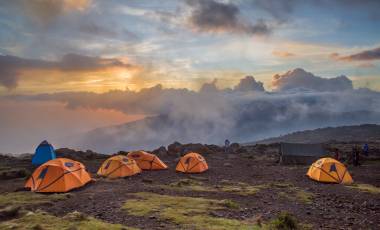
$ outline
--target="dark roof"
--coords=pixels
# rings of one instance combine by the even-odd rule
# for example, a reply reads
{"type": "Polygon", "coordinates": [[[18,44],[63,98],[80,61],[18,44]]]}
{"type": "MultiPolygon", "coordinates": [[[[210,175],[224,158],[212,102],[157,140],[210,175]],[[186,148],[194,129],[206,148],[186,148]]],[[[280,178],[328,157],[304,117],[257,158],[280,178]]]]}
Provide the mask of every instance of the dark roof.
{"type": "Polygon", "coordinates": [[[281,154],[287,156],[322,156],[326,154],[326,152],[323,148],[321,144],[310,144],[292,143],[281,143],[280,150],[281,154]]]}

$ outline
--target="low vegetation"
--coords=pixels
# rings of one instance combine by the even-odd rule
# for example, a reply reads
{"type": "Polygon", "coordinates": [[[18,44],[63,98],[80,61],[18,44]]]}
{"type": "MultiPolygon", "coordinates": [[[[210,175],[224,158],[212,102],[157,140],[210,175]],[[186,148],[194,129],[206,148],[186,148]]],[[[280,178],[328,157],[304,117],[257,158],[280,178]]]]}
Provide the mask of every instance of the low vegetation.
{"type": "Polygon", "coordinates": [[[275,219],[270,222],[269,225],[269,229],[273,229],[290,230],[299,229],[298,223],[294,216],[287,212],[283,212],[275,219]]]}
{"type": "Polygon", "coordinates": [[[68,229],[75,229],[79,230],[92,229],[105,229],[112,230],[129,229],[133,229],[118,224],[114,224],[106,223],[91,217],[86,216],[78,212],[74,212],[68,214],[62,218],[57,217],[44,212],[38,211],[36,212],[27,212],[22,216],[18,218],[6,221],[0,223],[0,229],[18,229],[22,230],[26,229],[35,230],[39,229],[43,230],[68,229]]]}
{"type": "Polygon", "coordinates": [[[22,192],[14,192],[2,194],[0,194],[0,207],[11,206],[25,206],[35,204],[39,204],[52,202],[54,201],[66,199],[70,197],[71,195],[70,193],[62,194],[41,194],[35,193],[28,191],[24,191],[22,192]]]}
{"type": "Polygon", "coordinates": [[[193,179],[181,179],[181,180],[168,184],[170,185],[166,185],[160,186],[166,189],[181,190],[195,191],[204,192],[221,192],[237,194],[242,196],[255,195],[257,192],[266,187],[265,185],[250,185],[245,183],[239,182],[236,183],[225,180],[221,181],[221,183],[217,185],[213,186],[208,185],[202,181],[197,180],[193,179]]]}
{"type": "Polygon", "coordinates": [[[270,183],[269,186],[276,189],[280,190],[278,193],[279,196],[294,201],[296,201],[307,204],[311,204],[312,203],[314,198],[314,194],[301,188],[297,187],[292,184],[286,183],[270,183]]]}
{"type": "Polygon", "coordinates": [[[259,227],[256,225],[239,220],[220,217],[216,217],[211,213],[220,212],[227,209],[238,209],[239,205],[233,201],[227,200],[215,200],[211,199],[177,196],[161,195],[153,193],[137,193],[131,194],[137,198],[135,199],[130,199],[124,204],[122,208],[127,211],[129,215],[142,216],[153,215],[162,220],[171,222],[182,226],[179,228],[202,229],[254,229],[259,227]]]}
{"type": "Polygon", "coordinates": [[[254,195],[259,191],[262,189],[266,188],[266,185],[250,185],[246,183],[241,182],[235,183],[226,180],[222,180],[224,181],[221,181],[221,185],[218,185],[217,188],[221,191],[229,193],[234,193],[236,194],[245,196],[254,195]]]}

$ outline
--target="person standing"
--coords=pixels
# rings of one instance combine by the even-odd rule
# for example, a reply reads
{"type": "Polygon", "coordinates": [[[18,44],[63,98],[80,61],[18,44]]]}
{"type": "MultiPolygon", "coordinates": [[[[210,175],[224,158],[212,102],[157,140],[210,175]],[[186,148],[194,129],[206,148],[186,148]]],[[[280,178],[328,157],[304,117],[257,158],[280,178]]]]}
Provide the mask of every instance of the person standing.
{"type": "Polygon", "coordinates": [[[225,141],[225,144],[224,149],[225,153],[228,153],[229,148],[230,144],[230,142],[227,138],[225,141]]]}
{"type": "Polygon", "coordinates": [[[363,154],[366,156],[370,155],[369,154],[369,147],[367,143],[366,142],[363,146],[363,154]]]}

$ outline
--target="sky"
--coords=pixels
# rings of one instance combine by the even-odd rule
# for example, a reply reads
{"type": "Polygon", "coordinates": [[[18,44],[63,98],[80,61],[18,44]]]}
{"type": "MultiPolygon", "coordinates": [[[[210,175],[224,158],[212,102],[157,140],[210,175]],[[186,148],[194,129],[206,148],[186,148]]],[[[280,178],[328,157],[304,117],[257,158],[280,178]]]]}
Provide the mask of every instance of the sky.
{"type": "MultiPolygon", "coordinates": [[[[138,120],[146,116],[167,114],[171,107],[167,107],[168,101],[177,106],[190,100],[205,91],[220,91],[224,97],[237,98],[235,94],[252,90],[272,94],[303,90],[319,92],[318,99],[328,92],[338,92],[338,96],[347,90],[354,90],[376,102],[377,94],[380,90],[380,0],[313,0],[309,1],[297,0],[282,1],[270,0],[173,0],[158,1],[146,0],[108,1],[90,0],[15,0],[0,2],[0,106],[1,144],[10,143],[0,151],[13,151],[16,145],[12,142],[27,125],[29,131],[23,134],[27,144],[16,151],[30,151],[30,144],[46,137],[57,140],[96,128],[138,120]],[[171,99],[167,94],[184,99],[180,103],[171,99]],[[60,133],[63,128],[70,123],[70,132],[60,133]],[[158,97],[151,103],[147,102],[152,94],[158,97]],[[45,132],[37,129],[41,126],[48,126],[45,132]],[[363,93],[362,88],[372,91],[363,93]]],[[[376,110],[373,104],[362,103],[367,105],[366,110],[376,110]]],[[[289,127],[282,132],[296,129],[289,127]]],[[[319,121],[315,127],[324,125],[319,121]]]]}
{"type": "Polygon", "coordinates": [[[105,92],[109,90],[129,88],[135,90],[160,84],[166,87],[199,89],[201,84],[217,78],[219,87],[230,86],[246,75],[251,75],[263,82],[268,89],[272,89],[271,80],[273,75],[300,67],[320,76],[332,77],[340,75],[345,75],[352,79],[356,87],[367,86],[379,91],[380,26],[377,11],[380,6],[378,1],[364,0],[334,1],[321,0],[307,1],[294,0],[286,1],[263,0],[243,1],[214,0],[164,1],[132,0],[127,1],[65,0],[40,0],[36,1],[17,0],[0,2],[0,65],[2,69],[0,73],[0,94],[31,94],[62,91],[82,91],[105,92]],[[374,52],[370,54],[359,56],[364,52],[374,52]]]}

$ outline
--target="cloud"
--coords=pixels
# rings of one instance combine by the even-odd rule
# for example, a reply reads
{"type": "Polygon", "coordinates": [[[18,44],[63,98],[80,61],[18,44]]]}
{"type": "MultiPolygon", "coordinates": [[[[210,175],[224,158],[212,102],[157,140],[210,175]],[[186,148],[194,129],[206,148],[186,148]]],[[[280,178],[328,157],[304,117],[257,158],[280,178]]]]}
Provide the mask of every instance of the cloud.
{"type": "Polygon", "coordinates": [[[190,25],[196,30],[203,32],[219,33],[229,32],[249,34],[253,34],[264,35],[270,33],[270,29],[266,23],[262,20],[258,20],[257,22],[253,24],[247,21],[243,20],[240,13],[240,9],[235,5],[231,3],[224,3],[213,0],[198,0],[194,1],[188,0],[187,3],[191,8],[191,14],[189,18],[190,25]]]}
{"type": "Polygon", "coordinates": [[[283,58],[294,57],[295,55],[295,54],[290,52],[284,51],[273,51],[272,54],[277,57],[283,58]]]}
{"type": "Polygon", "coordinates": [[[275,0],[253,0],[252,3],[254,7],[261,9],[265,11],[271,15],[273,17],[279,21],[286,21],[293,12],[295,7],[296,7],[298,1],[296,0],[279,1],[275,0]]]}
{"type": "Polygon", "coordinates": [[[75,71],[79,72],[88,71],[88,72],[101,70],[111,68],[122,68],[129,69],[134,67],[132,64],[125,63],[120,60],[116,58],[108,58],[94,57],[76,54],[65,54],[60,61],[50,61],[35,59],[30,59],[22,58],[14,56],[6,55],[0,55],[0,84],[10,89],[17,87],[17,83],[23,72],[23,71],[34,70],[56,70],[64,72],[71,71],[75,71]]]}
{"type": "Polygon", "coordinates": [[[87,23],[83,23],[79,26],[79,30],[84,33],[85,33],[98,36],[114,37],[118,35],[118,33],[114,30],[107,27],[96,24],[93,22],[89,22],[87,23]]]}
{"type": "MultiPolygon", "coordinates": [[[[136,114],[143,114],[151,117],[132,123],[98,129],[71,139],[79,140],[75,143],[64,143],[67,145],[109,153],[121,150],[140,149],[150,149],[176,141],[185,142],[199,142],[221,144],[227,137],[233,141],[245,142],[282,134],[298,130],[340,125],[380,122],[380,93],[365,89],[337,91],[316,90],[312,91],[281,91],[271,92],[261,91],[260,82],[255,81],[253,77],[246,77],[232,90],[216,88],[216,81],[205,84],[199,92],[186,89],[180,89],[164,88],[159,85],[138,91],[123,90],[111,91],[106,93],[74,92],[8,97],[9,100],[56,101],[65,103],[67,108],[76,109],[80,108],[91,109],[113,109],[129,115],[136,114]]],[[[308,85],[316,82],[308,80],[308,85]]],[[[294,81],[297,86],[304,85],[294,81]]],[[[288,72],[299,72],[300,69],[288,72]]]]}
{"type": "Polygon", "coordinates": [[[342,56],[337,53],[334,53],[330,55],[331,58],[342,61],[371,61],[380,60],[380,47],[376,48],[369,50],[362,51],[355,54],[350,55],[346,56],[342,56]]]}
{"type": "Polygon", "coordinates": [[[90,0],[40,0],[36,1],[22,0],[17,0],[13,1],[8,1],[10,6],[17,9],[21,11],[34,22],[43,27],[48,26],[56,20],[60,16],[73,11],[83,11],[89,7],[91,2],[90,0]]]}
{"type": "Polygon", "coordinates": [[[264,92],[265,90],[263,86],[263,83],[259,81],[256,81],[254,77],[250,76],[246,76],[245,78],[241,79],[239,83],[234,88],[235,91],[245,92],[252,91],[257,91],[264,92]]]}
{"type": "Polygon", "coordinates": [[[316,76],[311,73],[299,68],[298,68],[291,71],[289,71],[284,74],[276,74],[273,78],[272,85],[276,90],[281,91],[300,89],[304,89],[324,92],[325,91],[333,91],[352,90],[353,88],[352,81],[345,76],[344,75],[333,78],[323,78],[316,76]]]}
{"type": "Polygon", "coordinates": [[[277,1],[279,0],[252,0],[250,1],[252,8],[259,9],[267,13],[279,22],[285,22],[291,19],[294,13],[301,11],[307,8],[323,8],[334,9],[337,11],[346,11],[350,13],[354,11],[358,12],[361,11],[368,15],[370,19],[374,20],[378,20],[378,10],[377,10],[380,6],[380,2],[376,0],[349,0],[345,1],[337,0],[317,0],[313,1],[295,0],[277,1]]]}

